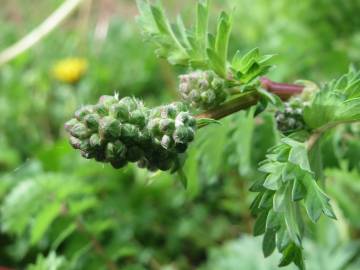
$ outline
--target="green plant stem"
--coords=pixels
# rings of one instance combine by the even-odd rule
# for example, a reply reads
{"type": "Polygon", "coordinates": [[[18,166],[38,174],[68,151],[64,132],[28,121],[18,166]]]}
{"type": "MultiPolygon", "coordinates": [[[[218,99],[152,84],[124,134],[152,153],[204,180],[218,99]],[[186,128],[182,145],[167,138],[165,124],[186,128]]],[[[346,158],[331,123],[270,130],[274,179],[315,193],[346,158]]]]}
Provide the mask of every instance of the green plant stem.
{"type": "Polygon", "coordinates": [[[349,124],[357,122],[360,122],[357,120],[349,120],[347,121],[341,121],[330,123],[319,128],[314,130],[307,142],[307,148],[309,152],[312,148],[313,148],[324,133],[333,128],[341,124],[349,124]]]}
{"type": "Polygon", "coordinates": [[[256,91],[252,91],[247,93],[242,94],[235,98],[223,104],[217,108],[210,110],[200,114],[196,115],[196,118],[200,119],[203,118],[207,118],[211,119],[218,120],[237,112],[241,110],[244,110],[249,108],[252,106],[256,105],[260,99],[260,95],[256,91]]]}
{"type": "Polygon", "coordinates": [[[58,27],[84,0],[67,0],[39,26],[23,38],[13,45],[1,52],[0,53],[0,66],[5,64],[32,47],[42,40],[45,37],[58,27]]]}

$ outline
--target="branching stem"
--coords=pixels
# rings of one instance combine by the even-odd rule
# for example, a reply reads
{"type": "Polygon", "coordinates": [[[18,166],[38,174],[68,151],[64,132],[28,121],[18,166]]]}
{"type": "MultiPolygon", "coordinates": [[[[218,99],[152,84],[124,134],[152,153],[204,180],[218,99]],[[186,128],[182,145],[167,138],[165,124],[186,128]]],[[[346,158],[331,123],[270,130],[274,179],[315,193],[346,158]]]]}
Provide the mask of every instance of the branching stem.
{"type": "Polygon", "coordinates": [[[247,109],[254,105],[256,105],[260,99],[259,95],[256,91],[252,91],[247,93],[242,94],[235,98],[225,103],[219,107],[212,110],[210,110],[201,114],[200,114],[195,117],[199,119],[204,118],[208,118],[218,120],[223,118],[234,113],[238,112],[238,111],[247,109]]]}

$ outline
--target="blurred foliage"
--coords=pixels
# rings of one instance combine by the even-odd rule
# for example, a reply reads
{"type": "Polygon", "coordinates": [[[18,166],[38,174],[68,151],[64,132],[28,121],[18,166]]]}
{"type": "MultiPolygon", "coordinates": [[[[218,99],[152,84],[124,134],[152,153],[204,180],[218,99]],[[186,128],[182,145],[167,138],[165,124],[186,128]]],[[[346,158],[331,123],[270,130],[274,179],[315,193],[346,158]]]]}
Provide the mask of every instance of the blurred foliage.
{"type": "MultiPolygon", "coordinates": [[[[189,189],[184,190],[166,174],[151,174],[131,166],[123,170],[117,171],[90,161],[83,161],[68,145],[64,137],[63,124],[79,105],[96,102],[98,95],[118,93],[122,96],[131,95],[140,96],[150,104],[158,104],[175,96],[174,86],[176,76],[165,63],[156,59],[152,47],[144,44],[134,20],[121,16],[102,15],[121,10],[132,11],[135,5],[134,1],[109,1],[113,4],[104,11],[102,6],[93,2],[93,11],[87,15],[80,11],[38,45],[0,69],[0,266],[34,270],[61,269],[210,269],[277,269],[278,258],[274,256],[264,262],[259,239],[248,238],[254,221],[248,208],[255,195],[247,191],[259,175],[255,167],[265,156],[267,149],[277,143],[279,138],[272,114],[265,114],[253,120],[254,111],[242,112],[221,121],[221,128],[210,126],[200,131],[197,141],[190,150],[185,169],[189,179],[189,189]],[[78,82],[70,84],[55,80],[51,71],[56,62],[71,57],[81,57],[87,61],[88,69],[78,82]],[[110,26],[104,37],[97,30],[106,20],[110,26]]],[[[338,0],[268,1],[262,0],[214,1],[218,7],[235,6],[234,17],[233,54],[239,47],[243,53],[256,46],[267,53],[277,53],[277,68],[270,74],[274,79],[289,80],[304,78],[320,82],[345,72],[350,62],[359,64],[360,60],[360,3],[356,0],[342,1],[338,0]]],[[[359,236],[360,128],[355,124],[341,127],[328,134],[322,144],[327,182],[326,191],[335,202],[336,224],[341,230],[328,232],[328,225],[320,222],[312,232],[305,232],[310,239],[305,244],[309,269],[360,269],[359,248],[355,241],[359,236]],[[331,245],[324,245],[320,238],[332,239],[339,238],[331,245]]],[[[10,45],[42,21],[61,1],[36,1],[36,10],[31,1],[8,1],[3,2],[0,11],[0,50],[10,45]]],[[[167,1],[174,10],[188,2],[167,1]]],[[[210,15],[210,22],[215,28],[215,18],[210,15]]],[[[184,14],[185,24],[191,14],[184,14]]]]}

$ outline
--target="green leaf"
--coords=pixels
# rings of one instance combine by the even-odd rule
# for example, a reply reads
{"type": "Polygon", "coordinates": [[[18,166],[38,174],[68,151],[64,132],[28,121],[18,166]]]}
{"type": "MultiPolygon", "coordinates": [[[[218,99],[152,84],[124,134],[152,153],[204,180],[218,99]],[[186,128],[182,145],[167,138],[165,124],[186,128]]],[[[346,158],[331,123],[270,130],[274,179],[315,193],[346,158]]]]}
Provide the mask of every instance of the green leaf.
{"type": "Polygon", "coordinates": [[[349,72],[341,77],[326,84],[316,93],[310,106],[306,107],[304,111],[304,120],[308,126],[314,129],[326,129],[339,124],[354,121],[360,121],[360,108],[359,110],[360,102],[360,72],[355,70],[350,70],[349,72]]]}
{"type": "Polygon", "coordinates": [[[274,230],[268,229],[270,230],[266,230],[263,240],[263,242],[262,247],[264,256],[267,257],[271,255],[274,251],[276,247],[276,240],[275,242],[276,233],[274,230]]]}
{"type": "Polygon", "coordinates": [[[275,231],[280,228],[282,220],[281,219],[281,215],[273,210],[270,210],[267,217],[266,226],[266,230],[270,230],[270,229],[275,231]]]}
{"type": "Polygon", "coordinates": [[[222,60],[220,56],[212,49],[208,48],[207,50],[207,54],[210,61],[210,65],[212,68],[217,74],[218,75],[223,78],[226,78],[226,69],[222,60]]]}
{"type": "Polygon", "coordinates": [[[278,190],[280,188],[281,184],[281,172],[280,170],[275,173],[270,174],[267,176],[263,185],[264,185],[264,187],[270,190],[278,190]]]}
{"type": "Polygon", "coordinates": [[[282,212],[285,207],[286,199],[286,193],[287,185],[282,185],[280,189],[278,189],[274,195],[273,200],[273,207],[274,211],[278,212],[282,212]]]}
{"type": "Polygon", "coordinates": [[[264,89],[260,88],[257,90],[260,95],[267,101],[274,105],[274,106],[280,110],[281,110],[284,105],[282,104],[284,104],[280,98],[280,97],[264,89]]]}
{"type": "Polygon", "coordinates": [[[188,181],[187,177],[182,168],[180,168],[177,172],[178,177],[181,183],[186,190],[188,185],[188,181]]]}
{"type": "Polygon", "coordinates": [[[247,73],[253,64],[257,62],[256,61],[260,54],[260,52],[258,48],[254,48],[245,54],[243,57],[237,56],[236,57],[233,62],[233,68],[240,71],[245,74],[246,73],[247,73]]]}
{"type": "Polygon", "coordinates": [[[200,48],[202,48],[204,52],[207,47],[208,31],[209,10],[209,2],[208,0],[204,3],[198,2],[197,6],[196,27],[196,39],[200,48]]]}
{"type": "MultiPolygon", "coordinates": [[[[279,267],[283,267],[288,265],[292,262],[298,262],[303,261],[302,254],[302,252],[300,248],[293,244],[290,244],[286,249],[283,254],[283,256],[279,264],[279,267]]],[[[305,269],[303,263],[299,264],[301,265],[298,265],[300,269],[301,270],[305,269]]]]}
{"type": "Polygon", "coordinates": [[[284,138],[282,141],[287,144],[291,147],[288,160],[292,163],[299,166],[302,170],[312,173],[312,171],[310,167],[308,156],[306,145],[304,143],[300,143],[296,141],[289,138],[284,138]]]}
{"type": "Polygon", "coordinates": [[[312,177],[308,176],[304,178],[304,185],[305,183],[307,193],[305,199],[305,205],[308,215],[313,222],[316,223],[320,217],[322,213],[331,218],[336,220],[336,217],[329,202],[330,200],[317,184],[315,180],[312,177]]]}
{"type": "Polygon", "coordinates": [[[36,218],[32,227],[31,233],[31,237],[30,241],[32,245],[36,244],[40,241],[51,224],[58,216],[60,212],[62,204],[59,202],[55,202],[45,206],[36,218]]]}
{"type": "Polygon", "coordinates": [[[224,12],[222,12],[218,20],[218,25],[216,38],[215,45],[215,51],[217,55],[218,55],[224,70],[226,70],[226,66],[228,53],[229,41],[231,32],[232,24],[232,20],[229,15],[224,12]]]}
{"type": "Polygon", "coordinates": [[[276,240],[277,248],[281,253],[291,244],[291,240],[289,236],[288,232],[285,226],[278,231],[278,232],[276,236],[276,240]]]}
{"type": "Polygon", "coordinates": [[[261,212],[259,216],[258,216],[254,225],[253,235],[256,236],[257,236],[261,235],[265,233],[266,226],[266,222],[268,213],[268,210],[265,210],[261,212]]]}
{"type": "Polygon", "coordinates": [[[221,125],[221,122],[220,121],[209,118],[199,118],[201,119],[197,119],[197,127],[200,128],[210,125],[214,124],[221,125]]]}
{"type": "Polygon", "coordinates": [[[300,226],[298,218],[296,211],[296,203],[291,200],[291,192],[289,186],[288,187],[286,193],[285,205],[285,209],[284,214],[285,222],[289,235],[292,240],[296,245],[301,246],[301,235],[300,226]]]}
{"type": "Polygon", "coordinates": [[[270,208],[272,205],[272,201],[274,193],[275,192],[268,190],[267,189],[264,193],[264,194],[260,202],[259,207],[259,208],[266,209],[270,208]]]}
{"type": "Polygon", "coordinates": [[[295,179],[294,184],[293,182],[292,195],[292,200],[295,201],[299,201],[305,198],[306,194],[306,189],[301,180],[302,179],[295,179]]]}

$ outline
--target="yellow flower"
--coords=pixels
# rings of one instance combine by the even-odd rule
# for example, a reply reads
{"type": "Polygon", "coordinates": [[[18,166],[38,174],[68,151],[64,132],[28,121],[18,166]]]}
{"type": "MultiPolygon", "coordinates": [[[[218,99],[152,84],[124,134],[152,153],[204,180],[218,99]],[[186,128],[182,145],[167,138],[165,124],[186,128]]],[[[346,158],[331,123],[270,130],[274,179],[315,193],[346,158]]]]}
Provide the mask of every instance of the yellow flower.
{"type": "Polygon", "coordinates": [[[54,77],[58,80],[62,82],[69,83],[75,83],[79,81],[86,71],[88,66],[88,64],[86,60],[81,58],[69,58],[61,60],[55,64],[52,70],[52,73],[54,77]]]}

